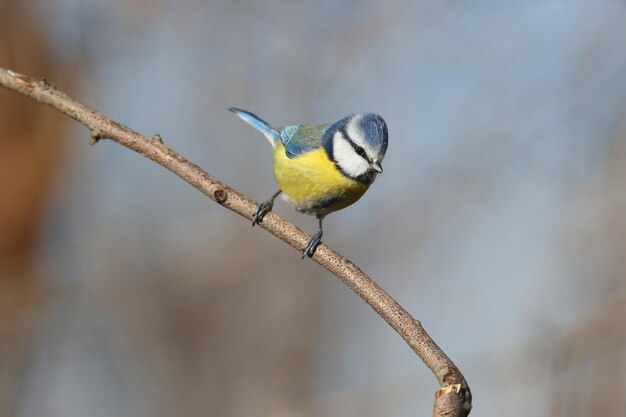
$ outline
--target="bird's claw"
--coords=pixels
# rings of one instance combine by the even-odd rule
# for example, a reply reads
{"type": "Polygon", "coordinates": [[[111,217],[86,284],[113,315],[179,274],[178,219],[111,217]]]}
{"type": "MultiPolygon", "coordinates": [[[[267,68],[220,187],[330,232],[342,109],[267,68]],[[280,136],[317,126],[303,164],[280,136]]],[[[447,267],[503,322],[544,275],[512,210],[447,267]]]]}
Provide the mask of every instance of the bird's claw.
{"type": "Polygon", "coordinates": [[[311,237],[307,244],[302,251],[303,253],[302,258],[303,260],[306,255],[310,258],[314,255],[319,244],[321,243],[322,233],[323,232],[319,231],[318,232],[311,236],[311,237]]]}
{"type": "Polygon", "coordinates": [[[252,226],[254,226],[262,221],[265,215],[271,211],[273,207],[273,201],[269,200],[264,202],[259,205],[257,210],[254,215],[252,221],[252,226]]]}

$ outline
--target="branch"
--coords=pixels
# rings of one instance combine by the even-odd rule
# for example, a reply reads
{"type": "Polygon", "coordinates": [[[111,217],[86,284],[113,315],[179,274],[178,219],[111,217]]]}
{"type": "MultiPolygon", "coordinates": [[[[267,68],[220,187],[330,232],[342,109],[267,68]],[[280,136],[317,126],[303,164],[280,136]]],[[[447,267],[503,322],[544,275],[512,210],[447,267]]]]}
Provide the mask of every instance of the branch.
{"type": "MultiPolygon", "coordinates": [[[[74,119],[90,129],[92,144],[102,139],[110,139],[152,160],[170,170],[216,202],[250,220],[257,209],[257,203],[219,181],[163,144],[159,135],[149,137],[136,132],[117,122],[74,100],[45,80],[38,80],[0,67],[0,85],[48,105],[74,119]]],[[[400,335],[431,370],[442,387],[436,392],[433,416],[467,416],[471,409],[471,392],[461,372],[429,336],[420,323],[354,264],[322,243],[316,250],[313,260],[325,268],[342,281],[365,301],[400,335]]],[[[264,218],[260,226],[298,250],[305,246],[309,237],[301,230],[271,211],[264,218]]]]}

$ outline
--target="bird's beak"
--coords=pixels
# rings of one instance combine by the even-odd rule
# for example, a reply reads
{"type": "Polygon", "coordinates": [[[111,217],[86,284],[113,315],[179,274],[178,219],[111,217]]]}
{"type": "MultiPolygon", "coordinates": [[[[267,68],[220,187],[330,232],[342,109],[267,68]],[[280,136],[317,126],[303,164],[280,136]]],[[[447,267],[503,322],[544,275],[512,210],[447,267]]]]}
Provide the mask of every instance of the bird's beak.
{"type": "Polygon", "coordinates": [[[380,173],[383,173],[383,169],[379,161],[375,160],[371,162],[371,167],[376,171],[380,173]]]}

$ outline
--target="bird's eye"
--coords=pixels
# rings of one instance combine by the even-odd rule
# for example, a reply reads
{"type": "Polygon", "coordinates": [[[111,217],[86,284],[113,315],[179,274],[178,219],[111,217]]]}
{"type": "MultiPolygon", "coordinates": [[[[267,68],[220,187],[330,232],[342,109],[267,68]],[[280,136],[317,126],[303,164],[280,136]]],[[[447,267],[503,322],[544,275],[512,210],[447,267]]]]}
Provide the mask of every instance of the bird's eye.
{"type": "Polygon", "coordinates": [[[357,146],[355,150],[358,155],[362,157],[365,157],[366,153],[364,149],[362,147],[358,146],[357,146]]]}

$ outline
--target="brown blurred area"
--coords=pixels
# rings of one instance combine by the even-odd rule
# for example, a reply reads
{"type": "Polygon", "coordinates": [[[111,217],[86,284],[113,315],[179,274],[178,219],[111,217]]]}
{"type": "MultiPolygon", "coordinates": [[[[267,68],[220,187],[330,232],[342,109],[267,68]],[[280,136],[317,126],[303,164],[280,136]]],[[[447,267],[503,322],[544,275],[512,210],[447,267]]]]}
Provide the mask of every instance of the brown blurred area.
{"type": "MultiPolygon", "coordinates": [[[[58,175],[58,169],[66,149],[65,130],[67,119],[48,108],[5,89],[0,89],[0,413],[4,416],[13,416],[19,376],[24,366],[30,337],[42,311],[42,304],[45,299],[45,290],[36,278],[32,268],[35,255],[37,234],[47,202],[58,175]]],[[[45,37],[27,2],[16,0],[0,0],[0,61],[2,65],[33,76],[54,78],[61,81],[66,79],[51,56],[45,37]]]]}
{"type": "Polygon", "coordinates": [[[581,316],[577,323],[557,345],[555,352],[553,386],[554,391],[552,415],[559,417],[622,416],[626,407],[626,201],[624,197],[624,183],[626,176],[626,115],[621,115],[613,128],[604,170],[597,178],[590,181],[581,189],[579,198],[574,200],[574,204],[580,207],[578,220],[581,225],[580,234],[572,245],[573,258],[579,257],[587,267],[581,271],[571,271],[583,275],[582,293],[594,301],[594,306],[581,316]]]}

